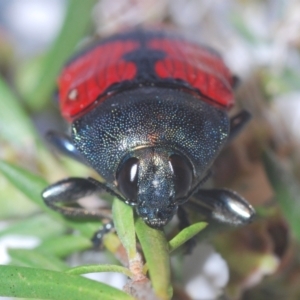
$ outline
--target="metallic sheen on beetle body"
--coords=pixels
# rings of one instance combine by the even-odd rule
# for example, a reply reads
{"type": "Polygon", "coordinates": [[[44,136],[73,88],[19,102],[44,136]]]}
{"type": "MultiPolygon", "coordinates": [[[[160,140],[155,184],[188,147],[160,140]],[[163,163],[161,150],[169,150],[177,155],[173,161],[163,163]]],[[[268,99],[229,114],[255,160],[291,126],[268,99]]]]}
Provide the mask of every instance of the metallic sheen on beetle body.
{"type": "MultiPolygon", "coordinates": [[[[52,208],[67,215],[90,215],[88,211],[83,208],[64,207],[60,204],[69,204],[86,195],[104,190],[110,193],[126,203],[135,207],[136,213],[151,227],[160,228],[166,225],[179,209],[196,209],[210,221],[236,225],[244,224],[250,221],[255,213],[252,206],[244,199],[236,193],[228,190],[202,190],[201,186],[209,174],[212,164],[224,146],[240,131],[250,118],[250,114],[244,111],[230,119],[227,112],[233,104],[233,78],[221,58],[215,51],[187,40],[173,32],[136,29],[118,34],[94,44],[71,59],[64,69],[59,79],[60,103],[62,114],[71,124],[72,132],[71,137],[53,132],[49,134],[49,138],[59,151],[93,167],[105,180],[105,184],[90,178],[69,178],[53,184],[42,193],[45,203],[52,208]]],[[[109,209],[90,212],[91,216],[111,219],[109,209]]]]}

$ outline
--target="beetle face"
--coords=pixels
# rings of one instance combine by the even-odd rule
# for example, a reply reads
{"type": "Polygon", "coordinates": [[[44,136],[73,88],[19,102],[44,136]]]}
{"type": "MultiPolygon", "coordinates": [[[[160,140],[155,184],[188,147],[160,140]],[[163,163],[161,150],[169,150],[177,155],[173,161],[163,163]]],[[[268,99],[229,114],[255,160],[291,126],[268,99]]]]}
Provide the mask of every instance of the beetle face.
{"type": "Polygon", "coordinates": [[[128,203],[136,207],[137,214],[150,226],[154,228],[160,228],[167,224],[177,211],[178,206],[177,199],[186,195],[189,191],[191,187],[193,177],[192,172],[192,168],[188,162],[180,155],[171,153],[166,150],[158,148],[146,148],[134,152],[135,157],[131,157],[121,164],[117,176],[118,187],[121,193],[128,199],[128,203]]]}
{"type": "Polygon", "coordinates": [[[103,177],[110,188],[119,190],[128,204],[136,207],[136,211],[145,221],[149,225],[156,228],[160,227],[167,223],[177,211],[178,204],[187,199],[190,191],[199,183],[226,142],[229,128],[229,120],[226,112],[201,101],[196,97],[182,91],[151,87],[126,91],[112,96],[103,103],[74,122],[72,130],[75,147],[81,152],[92,167],[103,177]]]}

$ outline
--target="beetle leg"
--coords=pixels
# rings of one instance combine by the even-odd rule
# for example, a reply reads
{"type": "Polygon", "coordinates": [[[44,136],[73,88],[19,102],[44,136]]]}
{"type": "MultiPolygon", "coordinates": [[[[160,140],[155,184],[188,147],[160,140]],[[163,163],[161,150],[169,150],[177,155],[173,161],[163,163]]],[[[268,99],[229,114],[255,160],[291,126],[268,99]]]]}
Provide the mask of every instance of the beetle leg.
{"type": "Polygon", "coordinates": [[[235,226],[244,225],[252,221],[255,214],[254,208],[242,197],[236,193],[230,190],[224,189],[213,189],[207,190],[203,189],[198,191],[185,205],[185,207],[190,209],[197,210],[208,219],[208,221],[212,220],[224,224],[235,226]]]}
{"type": "Polygon", "coordinates": [[[238,88],[241,82],[240,78],[238,76],[234,75],[232,77],[232,87],[235,89],[237,89],[237,86],[238,88]]]}
{"type": "Polygon", "coordinates": [[[81,207],[76,207],[66,206],[64,205],[72,204],[76,203],[80,198],[90,195],[96,192],[102,190],[96,185],[87,179],[81,178],[76,178],[75,177],[71,178],[65,179],[53,184],[48,187],[42,192],[42,196],[46,205],[52,209],[61,213],[66,216],[85,217],[107,218],[111,220],[111,210],[106,208],[102,209],[95,210],[91,210],[81,207]]]}
{"type": "Polygon", "coordinates": [[[46,134],[46,138],[60,153],[69,157],[84,164],[88,165],[87,161],[85,159],[82,155],[75,147],[72,142],[71,138],[65,134],[54,131],[50,131],[46,134]]]}
{"type": "Polygon", "coordinates": [[[99,249],[101,246],[103,241],[103,237],[107,234],[114,231],[115,230],[113,221],[109,221],[104,224],[103,224],[102,228],[101,228],[97,231],[95,233],[91,240],[95,249],[99,249]]]}
{"type": "Polygon", "coordinates": [[[241,112],[234,116],[230,119],[230,131],[228,139],[228,143],[229,142],[234,138],[236,137],[236,136],[245,126],[251,119],[251,115],[248,111],[244,110],[241,111],[241,112]]]}

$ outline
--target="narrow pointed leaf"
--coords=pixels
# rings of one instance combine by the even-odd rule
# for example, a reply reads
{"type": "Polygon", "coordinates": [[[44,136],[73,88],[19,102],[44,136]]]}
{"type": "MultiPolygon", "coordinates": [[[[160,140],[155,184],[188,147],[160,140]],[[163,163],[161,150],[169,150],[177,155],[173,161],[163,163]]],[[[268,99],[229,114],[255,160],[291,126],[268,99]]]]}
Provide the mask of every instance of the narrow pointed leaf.
{"type": "Polygon", "coordinates": [[[88,222],[86,221],[82,222],[72,219],[66,219],[60,214],[52,210],[45,205],[42,199],[41,194],[42,190],[48,185],[46,181],[40,177],[28,171],[21,168],[5,162],[0,161],[0,171],[13,185],[27,196],[31,200],[35,203],[43,210],[49,214],[53,219],[71,227],[78,230],[87,237],[92,237],[94,233],[100,227],[100,222],[88,222]]]}
{"type": "Polygon", "coordinates": [[[193,237],[197,234],[208,225],[204,222],[199,222],[201,223],[196,223],[189,226],[190,227],[185,228],[176,235],[169,243],[169,251],[171,252],[173,251],[182,245],[187,241],[193,237]]]}
{"type": "Polygon", "coordinates": [[[0,172],[17,188],[28,197],[32,201],[43,209],[47,209],[42,199],[41,194],[42,191],[47,185],[46,181],[40,177],[30,172],[12,164],[0,160],[0,172]]]}
{"type": "Polygon", "coordinates": [[[5,82],[0,77],[0,133],[1,137],[7,141],[14,146],[21,147],[27,146],[28,147],[32,146],[37,135],[32,123],[27,115],[20,102],[11,91],[5,82]]]}
{"type": "Polygon", "coordinates": [[[263,158],[266,171],[267,175],[274,190],[276,195],[276,199],[281,207],[287,221],[290,225],[292,230],[298,241],[300,241],[300,225],[299,221],[300,209],[300,190],[299,185],[293,177],[287,171],[280,163],[281,162],[276,159],[275,155],[270,152],[266,152],[263,158]]]}
{"type": "Polygon", "coordinates": [[[44,214],[40,214],[27,219],[21,220],[11,225],[0,232],[0,237],[7,235],[14,235],[14,234],[26,236],[34,236],[43,240],[55,236],[59,235],[65,232],[65,227],[61,223],[57,222],[53,222],[53,218],[49,216],[44,214]],[[44,230],[40,230],[41,227],[44,230]]]}
{"type": "Polygon", "coordinates": [[[0,266],[0,296],[25,298],[36,299],[41,299],[64,300],[68,299],[77,300],[87,299],[92,300],[116,300],[133,300],[134,298],[127,294],[121,291],[102,283],[96,282],[80,276],[71,275],[59,272],[32,268],[8,266],[0,266]]]}
{"type": "Polygon", "coordinates": [[[15,265],[26,267],[40,268],[57,271],[63,271],[67,269],[67,265],[57,258],[52,255],[48,254],[46,254],[41,251],[30,249],[10,249],[8,252],[12,260],[10,264],[15,265]]]}
{"type": "Polygon", "coordinates": [[[92,244],[91,240],[85,237],[78,235],[64,235],[62,236],[53,238],[46,240],[37,247],[36,250],[42,251],[58,257],[63,258],[75,252],[80,252],[91,248],[92,244]]]}
{"type": "Polygon", "coordinates": [[[130,206],[117,199],[115,199],[113,203],[113,208],[112,208],[114,224],[119,237],[121,241],[127,252],[129,259],[133,259],[136,254],[136,243],[134,223],[133,211],[130,206]]]}
{"type": "Polygon", "coordinates": [[[144,253],[148,267],[151,281],[155,293],[159,298],[164,300],[171,299],[172,293],[171,281],[170,274],[170,264],[169,249],[167,240],[163,231],[154,229],[147,226],[139,217],[136,222],[136,232],[144,253]]]}
{"type": "Polygon", "coordinates": [[[40,74],[37,75],[37,81],[34,87],[25,97],[30,106],[35,109],[40,109],[45,105],[55,86],[56,78],[65,62],[74,51],[75,47],[87,31],[92,19],[91,17],[92,9],[97,0],[70,0],[63,26],[54,44],[41,63],[40,74]]]}
{"type": "Polygon", "coordinates": [[[76,267],[66,270],[65,272],[69,274],[78,275],[91,273],[108,272],[114,272],[121,273],[129,277],[132,277],[133,275],[130,270],[126,268],[121,266],[115,265],[101,264],[103,265],[88,265],[76,267]]]}

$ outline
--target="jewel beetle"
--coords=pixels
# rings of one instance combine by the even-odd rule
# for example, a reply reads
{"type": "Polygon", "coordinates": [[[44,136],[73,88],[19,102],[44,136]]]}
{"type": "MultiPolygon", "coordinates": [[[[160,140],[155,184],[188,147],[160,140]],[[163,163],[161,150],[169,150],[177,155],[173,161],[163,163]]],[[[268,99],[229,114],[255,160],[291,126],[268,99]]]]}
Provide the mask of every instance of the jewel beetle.
{"type": "Polygon", "coordinates": [[[235,80],[217,52],[207,47],[188,40],[175,33],[164,30],[135,29],[119,33],[94,43],[73,57],[65,66],[58,79],[59,95],[59,103],[62,115],[71,125],[71,136],[55,132],[49,132],[48,139],[59,151],[94,168],[104,178],[105,183],[89,178],[68,178],[51,185],[43,191],[42,196],[48,206],[66,215],[73,216],[80,215],[111,219],[110,209],[89,210],[68,205],[87,195],[104,190],[135,208],[136,213],[150,226],[158,229],[167,224],[178,211],[179,218],[184,219],[184,208],[195,209],[209,220],[235,225],[244,224],[250,221],[254,214],[254,210],[250,204],[235,192],[225,189],[201,189],[202,185],[209,176],[212,165],[221,150],[244,126],[250,118],[249,112],[243,111],[230,119],[227,113],[234,103],[233,89],[235,80]]]}

